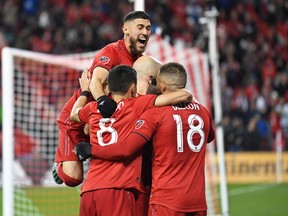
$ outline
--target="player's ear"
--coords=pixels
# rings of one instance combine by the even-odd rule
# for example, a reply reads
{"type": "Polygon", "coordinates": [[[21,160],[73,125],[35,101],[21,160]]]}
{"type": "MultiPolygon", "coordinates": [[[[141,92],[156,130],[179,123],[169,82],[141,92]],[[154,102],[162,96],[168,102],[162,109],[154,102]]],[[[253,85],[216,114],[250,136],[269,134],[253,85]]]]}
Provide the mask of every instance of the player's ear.
{"type": "Polygon", "coordinates": [[[126,23],[122,26],[122,30],[124,34],[125,35],[129,35],[129,29],[127,23],[126,23]]]}
{"type": "Polygon", "coordinates": [[[147,82],[148,84],[152,84],[152,79],[155,78],[151,75],[148,75],[147,78],[147,82]]]}
{"type": "Polygon", "coordinates": [[[161,88],[161,92],[164,93],[168,90],[167,89],[165,85],[161,88]]]}
{"type": "Polygon", "coordinates": [[[135,84],[131,84],[130,88],[129,89],[130,95],[131,97],[135,97],[137,93],[137,86],[135,84]]]}
{"type": "Polygon", "coordinates": [[[162,81],[159,85],[159,90],[162,92],[160,93],[165,93],[167,91],[167,87],[162,81]]]}

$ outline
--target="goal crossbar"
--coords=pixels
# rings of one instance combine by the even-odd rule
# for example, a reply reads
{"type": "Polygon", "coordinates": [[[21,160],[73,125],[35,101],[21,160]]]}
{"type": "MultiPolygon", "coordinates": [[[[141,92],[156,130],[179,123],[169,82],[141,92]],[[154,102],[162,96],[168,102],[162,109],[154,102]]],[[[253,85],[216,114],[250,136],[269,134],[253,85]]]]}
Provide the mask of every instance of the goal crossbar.
{"type": "MultiPolygon", "coordinates": [[[[55,115],[60,112],[59,106],[74,93],[73,87],[79,89],[78,79],[80,75],[77,73],[90,66],[97,51],[86,53],[78,53],[66,55],[54,55],[17,49],[15,48],[5,47],[2,51],[2,87],[3,95],[2,99],[3,111],[3,183],[3,209],[3,215],[8,216],[15,215],[15,203],[16,196],[23,196],[27,191],[14,192],[15,188],[23,187],[16,184],[14,180],[15,168],[22,169],[25,165],[22,160],[15,165],[15,134],[15,129],[20,126],[23,132],[30,137],[35,138],[39,144],[39,137],[45,139],[44,144],[44,151],[48,151],[47,148],[56,144],[57,135],[56,120],[55,115]],[[60,87],[69,88],[68,90],[57,91],[60,87]],[[51,136],[49,127],[52,127],[53,133],[51,138],[51,136]],[[43,120],[43,116],[49,120],[43,120]],[[15,125],[14,117],[17,120],[15,125]]],[[[164,63],[171,61],[180,62],[187,70],[187,87],[199,101],[207,107],[210,107],[209,88],[208,56],[197,49],[189,49],[177,50],[168,43],[157,36],[152,35],[146,49],[146,54],[154,57],[164,63]]],[[[214,150],[211,143],[208,147],[208,166],[211,167],[207,169],[208,185],[207,201],[209,210],[207,215],[215,215],[219,213],[218,204],[217,189],[215,189],[213,176],[215,171],[213,158],[214,150]]],[[[54,156],[52,152],[48,152],[49,155],[45,159],[51,162],[54,156]]],[[[39,210],[36,204],[33,211],[38,215],[39,210]]],[[[23,203],[28,203],[29,197],[24,197],[23,203]]],[[[41,147],[43,149],[43,141],[40,139],[41,147]]],[[[24,187],[26,189],[29,184],[27,183],[24,187]]],[[[51,185],[54,187],[58,185],[51,185]]]]}

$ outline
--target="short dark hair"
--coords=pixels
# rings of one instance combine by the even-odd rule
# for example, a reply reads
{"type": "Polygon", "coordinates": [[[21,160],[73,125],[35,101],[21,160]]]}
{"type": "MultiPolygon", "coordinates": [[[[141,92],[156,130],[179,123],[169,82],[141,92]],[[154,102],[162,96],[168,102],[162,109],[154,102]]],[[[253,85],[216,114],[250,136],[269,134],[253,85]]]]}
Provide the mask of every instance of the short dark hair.
{"type": "Polygon", "coordinates": [[[159,76],[160,75],[168,75],[173,77],[174,76],[175,78],[173,83],[175,83],[173,84],[179,87],[177,88],[185,88],[187,81],[187,75],[186,70],[183,65],[175,62],[168,62],[170,63],[163,64],[160,68],[159,76]]]}
{"type": "Polygon", "coordinates": [[[135,69],[130,66],[124,65],[118,65],[111,69],[108,75],[108,86],[110,91],[112,92],[116,92],[127,93],[132,83],[133,84],[137,85],[137,78],[135,69]]]}
{"type": "Polygon", "coordinates": [[[126,15],[124,18],[124,24],[127,21],[131,21],[137,19],[146,19],[150,21],[151,22],[150,16],[145,12],[143,11],[132,11],[127,14],[126,15]]]}

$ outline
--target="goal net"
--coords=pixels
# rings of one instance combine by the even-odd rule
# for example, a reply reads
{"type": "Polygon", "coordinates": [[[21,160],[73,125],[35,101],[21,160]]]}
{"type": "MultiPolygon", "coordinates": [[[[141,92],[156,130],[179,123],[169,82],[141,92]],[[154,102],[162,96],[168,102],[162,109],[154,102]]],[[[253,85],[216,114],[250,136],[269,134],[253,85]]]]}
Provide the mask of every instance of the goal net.
{"type": "MultiPolygon", "coordinates": [[[[79,87],[78,79],[82,70],[90,66],[97,51],[88,53],[68,55],[51,55],[5,47],[2,52],[2,85],[3,127],[2,157],[3,167],[2,174],[3,180],[2,184],[3,194],[3,215],[7,216],[18,215],[64,215],[71,216],[79,214],[80,187],[72,188],[55,184],[52,178],[51,172],[58,140],[58,129],[56,120],[64,104],[79,87]]],[[[152,36],[145,54],[153,56],[163,62],[175,61],[184,65],[188,73],[188,80],[187,87],[199,101],[207,107],[210,107],[208,61],[207,56],[196,49],[177,50],[158,36],[152,36]]],[[[215,175],[215,166],[212,159],[214,150],[212,145],[208,148],[207,159],[207,198],[209,210],[207,214],[212,215],[218,214],[218,202],[215,175]]]]}

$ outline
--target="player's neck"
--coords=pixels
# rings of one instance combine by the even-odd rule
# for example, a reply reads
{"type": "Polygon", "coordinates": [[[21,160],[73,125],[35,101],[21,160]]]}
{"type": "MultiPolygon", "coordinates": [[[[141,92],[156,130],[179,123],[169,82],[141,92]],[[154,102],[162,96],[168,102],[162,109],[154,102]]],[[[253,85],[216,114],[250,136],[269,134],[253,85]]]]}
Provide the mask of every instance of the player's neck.
{"type": "Polygon", "coordinates": [[[145,82],[139,82],[138,80],[137,87],[137,94],[140,95],[146,95],[147,91],[149,85],[145,82]]]}
{"type": "Polygon", "coordinates": [[[131,98],[132,96],[128,94],[123,94],[125,95],[121,94],[112,94],[112,96],[113,100],[117,102],[117,103],[122,100],[125,99],[131,98]]]}

